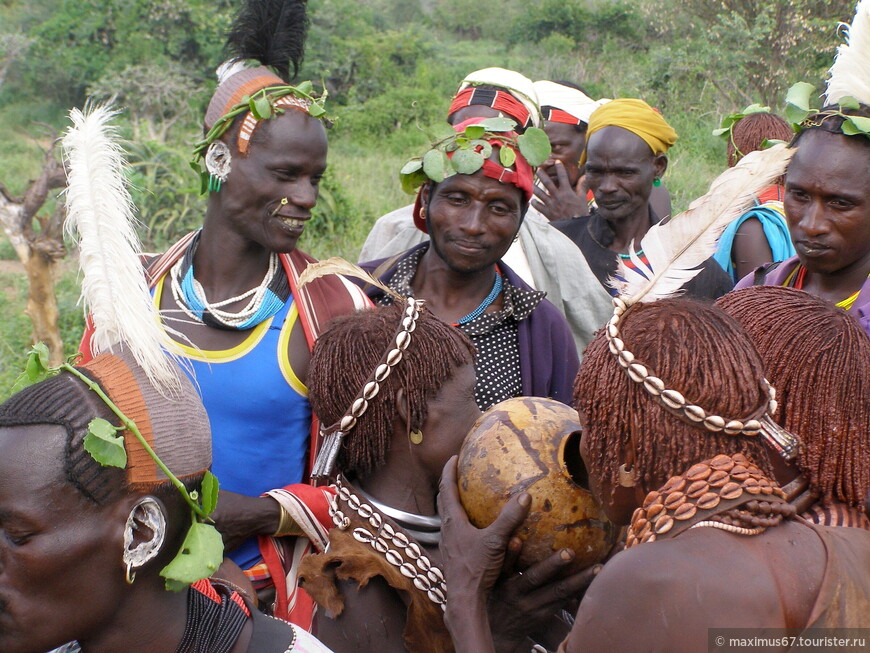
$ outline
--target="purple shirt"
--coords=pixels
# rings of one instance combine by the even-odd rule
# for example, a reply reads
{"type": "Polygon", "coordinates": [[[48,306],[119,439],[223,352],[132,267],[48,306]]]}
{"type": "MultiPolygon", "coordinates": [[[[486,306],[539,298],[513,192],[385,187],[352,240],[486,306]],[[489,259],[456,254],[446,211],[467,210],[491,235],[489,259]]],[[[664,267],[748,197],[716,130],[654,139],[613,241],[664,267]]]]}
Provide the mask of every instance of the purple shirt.
{"type": "MultiPolygon", "coordinates": [[[[760,284],[755,284],[755,277],[758,271],[751,273],[739,281],[735,287],[735,290],[756,285],[769,285],[782,286],[790,274],[799,263],[798,256],[793,256],[780,263],[768,272],[760,284]]],[[[861,289],[858,296],[848,312],[856,318],[864,331],[870,336],[870,276],[861,289]]]]}

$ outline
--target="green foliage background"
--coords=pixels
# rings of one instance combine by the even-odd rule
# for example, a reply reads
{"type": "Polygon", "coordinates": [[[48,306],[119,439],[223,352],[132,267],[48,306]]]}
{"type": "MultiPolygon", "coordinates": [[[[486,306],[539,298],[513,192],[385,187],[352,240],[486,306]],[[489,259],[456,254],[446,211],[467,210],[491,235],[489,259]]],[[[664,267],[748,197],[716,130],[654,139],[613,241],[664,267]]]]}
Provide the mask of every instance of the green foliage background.
{"type": "MultiPolygon", "coordinates": [[[[443,119],[458,81],[471,70],[491,66],[513,68],[534,79],[570,80],[581,84],[594,96],[638,96],[659,108],[680,134],[666,178],[677,211],[700,194],[725,165],[724,145],[710,133],[724,116],[758,100],[781,112],[785,89],[798,80],[820,84],[837,44],[836,24],[851,19],[853,0],[388,0],[309,0],[311,22],[305,63],[299,77],[327,85],[330,92],[330,112],[338,117],[330,133],[330,166],[312,225],[306,231],[302,247],[316,256],[340,255],[353,260],[375,218],[410,201],[399,187],[397,172],[407,158],[420,154],[443,119]]],[[[42,149],[50,143],[49,127],[64,129],[68,108],[82,105],[89,93],[118,96],[133,169],[131,178],[148,248],[158,249],[201,222],[204,205],[196,193],[198,181],[186,164],[214,81],[213,71],[222,59],[222,35],[239,0],[3,0],[0,4],[0,71],[8,69],[0,84],[0,182],[19,195],[39,170],[42,149]],[[3,47],[5,34],[30,40],[23,57],[3,47]]],[[[22,279],[0,275],[0,398],[10,368],[18,369],[17,355],[27,350],[29,326],[21,313],[22,279]]],[[[74,273],[68,272],[59,286],[67,346],[74,349],[80,324],[74,273]]],[[[10,248],[0,241],[0,256],[12,257],[10,248]]]]}

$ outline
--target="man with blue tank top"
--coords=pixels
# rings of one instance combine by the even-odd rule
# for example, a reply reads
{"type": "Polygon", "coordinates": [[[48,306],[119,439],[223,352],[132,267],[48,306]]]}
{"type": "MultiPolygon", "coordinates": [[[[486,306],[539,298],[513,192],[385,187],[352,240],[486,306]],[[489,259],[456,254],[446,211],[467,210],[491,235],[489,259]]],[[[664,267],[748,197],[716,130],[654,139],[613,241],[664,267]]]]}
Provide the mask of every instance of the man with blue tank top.
{"type": "MultiPolygon", "coordinates": [[[[298,277],[312,259],[295,248],[318,197],[318,186],[326,167],[327,143],[321,101],[311,95],[310,83],[289,87],[289,65],[277,66],[274,61],[290,61],[296,70],[302,54],[302,42],[296,43],[293,52],[265,53],[274,69],[250,64],[263,56],[262,45],[257,53],[248,53],[244,22],[239,20],[228,41],[235,57],[218,68],[219,83],[205,114],[206,137],[195,148],[195,162],[204,158],[209,195],[203,228],[183,238],[146,268],[164,326],[190,363],[188,371],[203,398],[213,433],[213,469],[222,484],[215,520],[231,559],[245,571],[258,589],[275,585],[274,613],[309,629],[314,603],[296,586],[294,573],[299,557],[325,540],[329,492],[306,485],[309,456],[317,453],[317,421],[312,416],[305,385],[310,349],[323,326],[332,317],[371,305],[360,289],[340,277],[324,277],[298,289],[298,277]]],[[[305,1],[285,1],[277,28],[300,34],[305,21],[305,1]]],[[[84,334],[82,353],[89,356],[89,333],[84,334]]]]}

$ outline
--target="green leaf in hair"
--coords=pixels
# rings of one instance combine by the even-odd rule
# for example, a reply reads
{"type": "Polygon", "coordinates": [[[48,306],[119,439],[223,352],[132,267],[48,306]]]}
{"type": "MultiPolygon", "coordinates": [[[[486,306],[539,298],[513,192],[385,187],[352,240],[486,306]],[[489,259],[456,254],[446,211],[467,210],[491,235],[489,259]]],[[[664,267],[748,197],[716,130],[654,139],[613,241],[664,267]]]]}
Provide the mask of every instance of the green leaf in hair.
{"type": "Polygon", "coordinates": [[[515,162],[516,158],[516,153],[512,148],[508,147],[501,147],[499,151],[499,158],[500,162],[503,167],[508,167],[512,166],[515,162]]]}
{"type": "Polygon", "coordinates": [[[173,560],[160,571],[160,575],[166,580],[166,589],[178,591],[193,583],[210,576],[216,571],[222,562],[224,549],[221,536],[212,524],[206,524],[194,521],[191,526],[178,553],[173,560]]]}
{"type": "Polygon", "coordinates": [[[464,131],[466,137],[471,140],[476,139],[480,139],[484,134],[486,130],[486,127],[480,124],[473,124],[467,126],[464,131]]]}
{"type": "Polygon", "coordinates": [[[218,499],[219,487],[219,482],[217,478],[212,472],[208,471],[204,476],[202,483],[202,510],[208,514],[212,513],[216,508],[218,499]]]}
{"type": "Polygon", "coordinates": [[[451,160],[451,164],[454,170],[460,174],[473,174],[482,168],[484,162],[484,158],[481,154],[468,149],[460,149],[456,151],[451,160]]]}
{"type": "Polygon", "coordinates": [[[513,131],[516,127],[516,122],[510,119],[502,117],[493,117],[482,120],[475,125],[484,127],[486,131],[495,132],[504,132],[513,131]]]}
{"type": "Polygon", "coordinates": [[[422,166],[423,170],[428,178],[438,183],[444,180],[446,176],[446,172],[449,165],[449,160],[441,150],[435,149],[431,149],[423,156],[422,166]]]}
{"type": "Polygon", "coordinates": [[[99,464],[124,469],[127,463],[127,455],[124,445],[124,437],[118,435],[118,429],[106,420],[101,418],[93,418],[88,425],[88,432],[83,441],[84,448],[99,464]]]}

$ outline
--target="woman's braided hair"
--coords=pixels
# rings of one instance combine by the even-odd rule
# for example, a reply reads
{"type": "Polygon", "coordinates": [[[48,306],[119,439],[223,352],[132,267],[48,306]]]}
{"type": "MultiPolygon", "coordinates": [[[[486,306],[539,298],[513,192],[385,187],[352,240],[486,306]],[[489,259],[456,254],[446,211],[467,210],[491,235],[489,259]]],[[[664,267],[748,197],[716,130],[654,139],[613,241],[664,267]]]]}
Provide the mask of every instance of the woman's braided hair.
{"type": "MultiPolygon", "coordinates": [[[[760,436],[738,436],[712,432],[661,407],[641,385],[631,380],[610,351],[603,330],[587,346],[574,388],[574,402],[584,422],[584,441],[590,459],[586,461],[592,474],[609,480],[614,490],[618,485],[618,467],[633,460],[633,471],[639,485],[647,491],[660,487],[669,477],[683,472],[688,466],[721,453],[744,453],[769,474],[766,447],[760,436]]],[[[769,399],[764,390],[762,361],[740,326],[720,309],[684,299],[664,299],[652,303],[636,304],[626,313],[620,326],[625,345],[644,366],[691,402],[727,419],[744,419],[759,412],[769,399]]]]}
{"type": "Polygon", "coordinates": [[[788,142],[795,136],[789,123],[778,115],[766,112],[749,113],[733,125],[731,135],[727,147],[728,164],[731,168],[744,156],[752,152],[761,150],[765,140],[777,140],[788,142]]]}
{"type": "Polygon", "coordinates": [[[765,363],[767,377],[776,389],[779,402],[778,423],[802,439],[797,463],[810,485],[823,500],[837,500],[856,507],[861,505],[870,489],[870,341],[857,322],[847,313],[821,298],[796,289],[771,286],[758,286],[730,293],[717,301],[718,305],[740,322],[754,342],[765,363]]]}
{"type": "MultiPolygon", "coordinates": [[[[428,403],[459,368],[475,362],[476,350],[464,334],[423,309],[401,362],[397,364],[351,432],[346,435],[337,465],[339,471],[364,476],[385,462],[396,420],[395,399],[398,389],[403,388],[409,405],[411,430],[422,428],[428,413],[428,403]]],[[[336,318],[318,340],[313,350],[308,379],[312,409],[323,424],[334,424],[345,414],[385,352],[392,346],[404,307],[401,302],[336,318]]]]}

